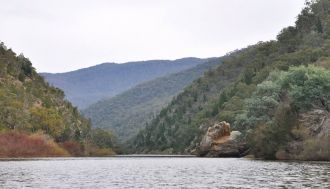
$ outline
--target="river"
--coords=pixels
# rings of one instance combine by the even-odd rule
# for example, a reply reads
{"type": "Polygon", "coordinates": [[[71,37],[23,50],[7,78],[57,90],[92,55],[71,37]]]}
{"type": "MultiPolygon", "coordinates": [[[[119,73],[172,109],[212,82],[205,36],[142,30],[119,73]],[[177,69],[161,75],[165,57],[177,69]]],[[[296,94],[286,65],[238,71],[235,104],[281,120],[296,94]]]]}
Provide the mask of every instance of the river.
{"type": "Polygon", "coordinates": [[[0,188],[89,188],[93,189],[104,188],[125,188],[129,189],[134,188],[199,188],[298,188],[329,188],[329,182],[330,162],[296,162],[268,161],[228,158],[206,158],[184,157],[110,157],[106,158],[55,158],[0,160],[0,188]]]}

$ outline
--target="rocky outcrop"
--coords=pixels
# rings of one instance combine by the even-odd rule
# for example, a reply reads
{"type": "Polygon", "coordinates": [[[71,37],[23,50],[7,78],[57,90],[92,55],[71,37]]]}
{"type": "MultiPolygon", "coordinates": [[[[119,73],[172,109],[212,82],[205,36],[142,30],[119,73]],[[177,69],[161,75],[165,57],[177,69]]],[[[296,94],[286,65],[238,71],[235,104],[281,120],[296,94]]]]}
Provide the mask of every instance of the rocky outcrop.
{"type": "Polygon", "coordinates": [[[221,122],[216,123],[211,127],[209,127],[199,146],[198,153],[199,156],[214,157],[240,157],[245,155],[248,149],[247,144],[239,138],[241,134],[239,131],[230,131],[230,124],[224,121],[221,122]]]}
{"type": "Polygon", "coordinates": [[[300,114],[299,119],[300,125],[308,129],[309,131],[308,135],[311,136],[317,137],[318,138],[325,137],[329,137],[330,127],[330,114],[327,110],[321,109],[313,109],[313,110],[300,114]]]}

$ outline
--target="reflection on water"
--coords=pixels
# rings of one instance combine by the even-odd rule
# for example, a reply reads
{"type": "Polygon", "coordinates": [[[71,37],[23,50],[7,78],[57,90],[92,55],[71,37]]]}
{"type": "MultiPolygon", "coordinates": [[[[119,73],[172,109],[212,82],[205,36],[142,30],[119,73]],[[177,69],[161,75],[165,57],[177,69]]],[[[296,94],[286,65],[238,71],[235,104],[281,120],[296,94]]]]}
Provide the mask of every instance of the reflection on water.
{"type": "Polygon", "coordinates": [[[329,182],[330,162],[285,162],[261,161],[242,159],[198,158],[189,158],[167,157],[163,158],[149,157],[112,157],[110,158],[66,158],[32,159],[24,161],[0,161],[0,188],[130,188],[229,188],[329,188],[329,182]]]}

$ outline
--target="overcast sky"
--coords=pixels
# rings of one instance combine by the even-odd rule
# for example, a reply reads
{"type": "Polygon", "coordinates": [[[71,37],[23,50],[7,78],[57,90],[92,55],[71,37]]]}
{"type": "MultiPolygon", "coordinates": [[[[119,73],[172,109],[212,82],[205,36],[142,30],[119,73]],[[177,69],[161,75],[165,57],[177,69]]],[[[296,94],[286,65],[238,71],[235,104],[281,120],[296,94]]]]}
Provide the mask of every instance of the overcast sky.
{"type": "Polygon", "coordinates": [[[175,59],[185,57],[213,57],[223,55],[230,51],[250,45],[260,41],[275,39],[279,31],[284,27],[294,24],[296,17],[304,6],[304,0],[0,0],[0,40],[17,53],[22,53],[30,59],[39,72],[63,72],[91,66],[105,62],[114,62],[121,63],[131,61],[155,59],[175,59]]]}

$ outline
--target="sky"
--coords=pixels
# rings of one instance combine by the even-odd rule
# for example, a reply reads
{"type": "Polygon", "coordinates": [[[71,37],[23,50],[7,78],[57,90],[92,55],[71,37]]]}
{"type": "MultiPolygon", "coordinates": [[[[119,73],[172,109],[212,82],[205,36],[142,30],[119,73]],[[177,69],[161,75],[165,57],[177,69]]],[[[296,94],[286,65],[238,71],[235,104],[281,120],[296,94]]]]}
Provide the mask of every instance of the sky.
{"type": "Polygon", "coordinates": [[[276,39],[276,35],[285,27],[293,25],[298,14],[304,6],[304,0],[0,0],[0,41],[4,42],[6,46],[13,49],[17,54],[22,53],[29,58],[38,72],[65,72],[87,67],[106,62],[126,63],[124,62],[157,59],[176,59],[186,57],[218,57],[236,49],[239,49],[258,42],[276,39]]]}

